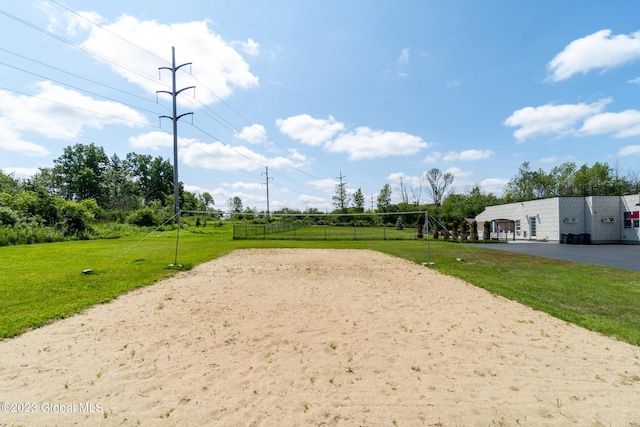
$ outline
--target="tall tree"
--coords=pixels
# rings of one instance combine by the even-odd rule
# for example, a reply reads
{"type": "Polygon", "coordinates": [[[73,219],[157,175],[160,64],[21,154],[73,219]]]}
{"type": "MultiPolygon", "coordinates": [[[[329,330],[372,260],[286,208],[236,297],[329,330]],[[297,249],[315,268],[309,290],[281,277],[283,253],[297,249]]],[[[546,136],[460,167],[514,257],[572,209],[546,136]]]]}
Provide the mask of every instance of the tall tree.
{"type": "Polygon", "coordinates": [[[347,191],[347,184],[341,181],[338,185],[336,183],[334,196],[332,198],[334,207],[341,213],[347,213],[347,208],[350,202],[350,196],[347,191]]]}
{"type": "Polygon", "coordinates": [[[364,211],[365,199],[364,193],[363,195],[361,188],[357,188],[359,189],[354,193],[353,198],[353,206],[356,212],[359,213],[363,213],[364,211]]]}
{"type": "Polygon", "coordinates": [[[65,148],[61,157],[54,160],[54,166],[52,170],[53,179],[63,197],[69,200],[74,200],[78,201],[90,199],[94,199],[103,207],[107,199],[107,184],[104,179],[105,174],[109,160],[102,147],[98,147],[94,143],[88,145],[78,144],[65,148]]]}
{"type": "Polygon", "coordinates": [[[390,184],[388,183],[383,186],[378,195],[377,200],[377,211],[379,212],[386,213],[391,211],[392,201],[392,190],[390,184]]]}
{"type": "Polygon", "coordinates": [[[508,182],[505,188],[504,196],[507,201],[511,202],[531,200],[535,198],[534,194],[533,185],[532,186],[534,173],[531,169],[529,161],[524,161],[519,168],[517,175],[508,182]]]}
{"type": "Polygon", "coordinates": [[[160,157],[153,157],[149,155],[142,155],[130,152],[127,156],[127,161],[131,166],[132,174],[138,185],[145,204],[155,200],[165,206],[172,201],[173,189],[173,168],[170,162],[160,157]]]}
{"type": "Polygon", "coordinates": [[[200,194],[200,199],[202,206],[203,210],[207,210],[212,206],[214,205],[214,200],[210,193],[208,192],[204,192],[200,194]]]}
{"type": "Polygon", "coordinates": [[[229,198],[227,201],[227,205],[229,209],[229,210],[232,215],[239,214],[243,211],[243,203],[240,197],[236,196],[232,197],[234,198],[229,198]]]}
{"type": "Polygon", "coordinates": [[[437,207],[440,206],[444,198],[450,191],[451,184],[453,183],[454,175],[449,172],[444,173],[437,168],[433,168],[426,173],[425,177],[428,184],[427,191],[431,197],[433,202],[437,207]]]}
{"type": "Polygon", "coordinates": [[[110,209],[125,211],[129,211],[140,207],[140,197],[138,188],[134,181],[131,166],[128,161],[122,161],[115,153],[109,160],[108,168],[105,174],[105,179],[108,184],[108,190],[107,195],[108,199],[107,206],[110,209]]]}
{"type": "Polygon", "coordinates": [[[404,176],[400,174],[399,180],[399,184],[397,190],[398,195],[400,196],[401,202],[401,203],[408,204],[409,202],[409,192],[405,183],[404,182],[404,176]]]}
{"type": "Polygon", "coordinates": [[[589,168],[584,165],[576,172],[576,182],[582,190],[584,195],[595,194],[607,194],[613,182],[613,170],[606,162],[604,163],[597,162],[589,168]]]}
{"type": "Polygon", "coordinates": [[[3,173],[0,169],[0,192],[13,193],[19,189],[19,182],[13,176],[3,173]]]}
{"type": "Polygon", "coordinates": [[[553,168],[550,173],[556,186],[556,196],[569,196],[573,195],[575,191],[574,182],[574,175],[577,168],[576,164],[573,162],[566,162],[553,168]]]}

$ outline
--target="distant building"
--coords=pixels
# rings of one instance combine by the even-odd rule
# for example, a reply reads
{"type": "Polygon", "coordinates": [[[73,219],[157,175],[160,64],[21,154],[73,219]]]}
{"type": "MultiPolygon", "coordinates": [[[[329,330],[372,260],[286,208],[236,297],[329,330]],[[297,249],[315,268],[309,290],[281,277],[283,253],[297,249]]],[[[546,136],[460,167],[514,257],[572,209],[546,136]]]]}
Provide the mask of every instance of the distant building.
{"type": "Polygon", "coordinates": [[[492,238],[503,240],[525,240],[556,241],[561,243],[600,244],[622,243],[627,244],[640,244],[640,195],[620,196],[556,197],[487,207],[476,219],[480,231],[485,221],[491,222],[492,238]]]}

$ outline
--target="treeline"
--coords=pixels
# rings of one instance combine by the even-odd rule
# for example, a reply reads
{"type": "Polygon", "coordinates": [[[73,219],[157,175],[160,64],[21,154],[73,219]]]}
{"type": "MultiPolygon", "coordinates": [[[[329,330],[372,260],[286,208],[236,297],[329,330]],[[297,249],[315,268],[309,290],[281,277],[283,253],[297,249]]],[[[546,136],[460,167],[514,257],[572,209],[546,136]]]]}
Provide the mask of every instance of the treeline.
{"type": "MultiPolygon", "coordinates": [[[[567,162],[547,172],[540,169],[532,170],[529,162],[523,162],[517,173],[506,185],[502,196],[498,197],[491,193],[483,192],[479,186],[474,186],[465,193],[456,193],[451,186],[455,177],[436,168],[423,173],[417,185],[401,181],[394,189],[388,183],[378,192],[375,207],[365,208],[366,201],[360,188],[353,193],[347,192],[345,182],[336,185],[333,198],[334,214],[343,214],[338,217],[327,217],[313,207],[304,211],[287,208],[274,211],[279,221],[308,221],[321,224],[364,225],[371,224],[394,224],[398,221],[410,226],[416,226],[426,210],[437,222],[438,226],[446,230],[455,230],[463,221],[477,216],[488,206],[562,196],[624,195],[640,192],[640,173],[631,170],[624,173],[605,162],[596,162],[593,166],[583,165],[579,167],[573,162],[567,162]],[[377,215],[360,215],[363,213],[389,213],[384,217],[377,215]],[[401,201],[395,205],[391,201],[394,193],[401,201]],[[425,194],[433,203],[424,203],[425,194]]],[[[253,209],[242,210],[242,201],[238,198],[229,201],[230,210],[234,216],[259,222],[268,220],[264,213],[253,209]]]]}
{"type": "Polygon", "coordinates": [[[506,185],[503,198],[505,203],[515,202],[562,196],[576,196],[623,195],[637,193],[640,189],[640,175],[637,170],[630,170],[623,174],[619,169],[611,166],[607,163],[596,162],[593,166],[583,165],[579,167],[573,162],[567,162],[553,168],[548,173],[540,169],[532,170],[529,162],[523,162],[520,167],[516,176],[506,185]]]}
{"type": "MultiPolygon", "coordinates": [[[[168,159],[129,152],[123,159],[114,154],[108,158],[103,148],[95,145],[77,144],[66,148],[51,168],[42,168],[31,178],[20,181],[0,171],[0,245],[56,241],[71,238],[85,239],[99,236],[94,227],[98,223],[127,223],[139,226],[157,226],[164,223],[170,224],[174,218],[174,191],[173,168],[168,159]]],[[[409,226],[417,226],[427,210],[443,229],[456,229],[462,221],[475,217],[488,206],[558,196],[621,195],[640,191],[637,171],[624,174],[605,163],[598,162],[591,166],[583,165],[579,167],[573,162],[564,163],[548,172],[531,169],[529,162],[523,162],[516,175],[506,184],[502,198],[485,192],[477,185],[464,193],[456,193],[452,186],[454,175],[433,168],[423,173],[418,183],[407,184],[401,179],[396,188],[386,183],[375,198],[367,201],[361,188],[353,192],[347,191],[347,183],[342,181],[335,188],[332,213],[342,216],[328,216],[314,207],[303,211],[284,207],[271,213],[245,207],[237,195],[227,201],[228,211],[234,219],[258,222],[289,221],[307,221],[345,225],[392,224],[400,222],[409,226]],[[392,203],[394,194],[400,203],[392,203]]],[[[178,190],[182,211],[209,212],[220,217],[222,212],[214,209],[214,200],[209,193],[195,194],[184,190],[180,182],[178,190]]]]}
{"type": "MultiPolygon", "coordinates": [[[[51,168],[42,168],[30,179],[18,180],[0,171],[0,245],[56,241],[68,238],[90,238],[94,231],[92,225],[97,221],[127,223],[143,226],[154,226],[170,221],[174,215],[173,201],[174,193],[173,168],[170,162],[160,157],[130,153],[122,160],[116,155],[108,157],[103,148],[93,144],[87,145],[78,144],[66,148],[51,168]]],[[[184,190],[181,182],[178,190],[182,210],[212,211],[214,199],[207,193],[197,195],[184,190]]]]}

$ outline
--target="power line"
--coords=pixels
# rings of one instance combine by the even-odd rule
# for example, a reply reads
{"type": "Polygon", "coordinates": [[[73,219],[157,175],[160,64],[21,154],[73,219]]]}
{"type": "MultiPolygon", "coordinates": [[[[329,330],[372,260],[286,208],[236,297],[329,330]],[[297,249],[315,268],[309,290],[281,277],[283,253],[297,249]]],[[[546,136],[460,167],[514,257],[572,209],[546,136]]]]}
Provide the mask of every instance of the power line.
{"type": "MultiPolygon", "coordinates": [[[[157,102],[150,99],[115,87],[68,71],[34,59],[0,47],[0,51],[3,51],[10,54],[43,66],[64,73],[73,77],[78,78],[91,83],[96,84],[109,89],[134,97],[150,102],[157,104],[157,102]]],[[[17,67],[6,64],[3,64],[10,67],[18,69],[24,71],[17,67]]],[[[25,71],[29,73],[31,72],[25,71]]],[[[50,80],[54,81],[53,79],[50,80]]]]}
{"type": "Polygon", "coordinates": [[[97,58],[137,75],[153,82],[157,84],[157,79],[154,77],[138,70],[127,65],[84,47],[67,39],[52,32],[42,28],[28,21],[11,14],[0,9],[0,14],[38,31],[55,39],[87,53],[97,58]]]}
{"type": "MultiPolygon", "coordinates": [[[[0,14],[57,40],[76,48],[116,67],[157,83],[159,82],[147,73],[134,68],[129,65],[108,57],[85,47],[5,11],[0,10],[0,14]]],[[[100,85],[127,95],[147,100],[146,98],[136,95],[96,81],[12,52],[6,49],[0,48],[0,50],[33,62],[67,74],[80,79],[100,85]]],[[[50,1],[60,7],[118,38],[128,44],[156,58],[164,60],[157,55],[120,36],[112,31],[64,6],[56,0],[50,1]]],[[[213,120],[221,124],[227,123],[226,129],[230,131],[234,129],[240,133],[239,129],[223,116],[215,112],[205,104],[198,100],[202,107],[203,113],[213,120]]],[[[33,95],[28,95],[16,90],[6,89],[13,92],[28,96],[32,96],[36,98],[100,115],[152,127],[146,123],[142,123],[70,105],[33,95]]],[[[247,123],[251,123],[246,117],[216,94],[198,79],[194,77],[207,90],[231,111],[247,123]]],[[[68,87],[126,105],[136,110],[157,113],[147,109],[135,106],[67,84],[58,82],[68,87]]],[[[269,158],[277,155],[259,143],[253,141],[256,147],[265,152],[269,158]]],[[[314,179],[320,179],[295,165],[291,168],[302,174],[314,179]]],[[[266,133],[262,132],[266,138],[289,155],[289,150],[272,139],[267,137],[266,133]]],[[[308,191],[312,188],[288,178],[285,174],[284,179],[302,187],[308,191]]],[[[256,164],[256,160],[238,151],[228,144],[223,144],[256,164]]],[[[8,65],[13,68],[40,77],[45,77],[17,67],[8,65]]],[[[201,127],[193,126],[207,135],[211,135],[201,127]]],[[[322,175],[329,176],[325,172],[319,171],[322,175]]],[[[317,170],[310,165],[309,168],[317,170]]],[[[323,197],[327,196],[322,192],[323,197]]]]}
{"type": "Polygon", "coordinates": [[[157,114],[157,112],[146,109],[142,107],[137,107],[127,103],[120,101],[114,99],[101,94],[84,89],[65,83],[59,81],[39,74],[28,71],[18,67],[7,64],[1,61],[0,64],[31,75],[45,79],[76,90],[102,98],[124,105],[128,106],[134,109],[149,112],[147,113],[157,114]]]}
{"type": "Polygon", "coordinates": [[[23,92],[12,89],[7,88],[0,86],[0,90],[4,90],[16,93],[22,95],[42,100],[48,102],[68,107],[98,115],[107,117],[119,120],[137,124],[145,126],[154,127],[145,122],[141,122],[103,113],[96,111],[76,106],[53,100],[49,99],[36,95],[30,95],[23,92]]]}
{"type": "Polygon", "coordinates": [[[126,43],[143,51],[150,55],[155,57],[166,63],[169,63],[165,59],[150,51],[126,39],[106,28],[82,15],[67,7],[55,0],[50,0],[51,2],[73,14],[97,27],[106,32],[118,38],[126,43]]]}

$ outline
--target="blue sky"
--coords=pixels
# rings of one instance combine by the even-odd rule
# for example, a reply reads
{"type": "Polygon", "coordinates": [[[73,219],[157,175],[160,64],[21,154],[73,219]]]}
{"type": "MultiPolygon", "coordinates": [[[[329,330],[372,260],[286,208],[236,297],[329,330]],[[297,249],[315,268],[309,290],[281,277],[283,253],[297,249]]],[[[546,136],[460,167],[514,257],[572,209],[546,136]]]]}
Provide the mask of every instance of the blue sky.
{"type": "MultiPolygon", "coordinates": [[[[96,143],[110,155],[134,152],[172,159],[171,122],[157,117],[171,114],[170,98],[155,91],[170,90],[170,74],[157,68],[170,66],[172,45],[176,50],[176,64],[192,62],[178,71],[178,89],[196,85],[178,96],[178,114],[194,112],[179,121],[179,177],[189,191],[210,191],[218,208],[226,210],[228,198],[239,196],[246,207],[266,210],[266,167],[269,172],[270,209],[288,208],[329,210],[340,173],[350,192],[361,188],[369,206],[386,182],[396,189],[401,181],[417,195],[421,176],[432,167],[453,173],[455,192],[466,193],[473,185],[499,196],[524,160],[546,171],[569,160],[579,165],[605,161],[625,175],[640,172],[640,2],[602,1],[561,2],[465,1],[290,0],[214,1],[29,0],[2,3],[0,13],[0,169],[24,179],[41,167],[50,167],[66,145],[96,143]]],[[[423,191],[420,202],[431,202],[423,191]]]]}

